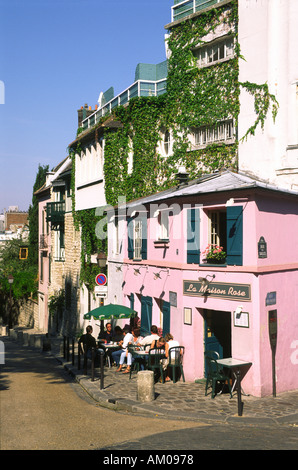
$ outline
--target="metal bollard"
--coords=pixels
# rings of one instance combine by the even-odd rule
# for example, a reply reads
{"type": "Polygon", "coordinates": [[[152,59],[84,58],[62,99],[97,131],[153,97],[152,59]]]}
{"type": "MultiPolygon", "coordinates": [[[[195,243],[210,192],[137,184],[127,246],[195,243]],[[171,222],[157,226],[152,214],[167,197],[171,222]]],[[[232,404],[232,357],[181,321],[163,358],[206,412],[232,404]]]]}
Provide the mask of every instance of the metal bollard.
{"type": "Polygon", "coordinates": [[[72,338],[72,364],[73,366],[75,362],[74,355],[75,357],[74,346],[74,338],[72,338]]]}
{"type": "Polygon", "coordinates": [[[69,361],[69,337],[67,336],[66,350],[67,354],[66,357],[68,363],[69,361]]]}
{"type": "Polygon", "coordinates": [[[63,339],[63,356],[65,360],[66,357],[66,337],[64,334],[63,339]]]}
{"type": "Polygon", "coordinates": [[[81,348],[79,343],[78,346],[78,370],[82,369],[81,368],[81,359],[80,361],[81,357],[81,348]]]}
{"type": "Polygon", "coordinates": [[[87,351],[84,351],[84,364],[83,366],[84,372],[83,371],[84,375],[87,375],[87,351]]]}
{"type": "Polygon", "coordinates": [[[92,348],[91,364],[91,381],[94,381],[94,377],[95,373],[94,368],[95,370],[94,366],[95,352],[94,348],[92,348]]]}
{"type": "Polygon", "coordinates": [[[105,352],[101,351],[100,356],[100,364],[101,374],[100,387],[101,391],[104,387],[104,353],[105,352]]]}

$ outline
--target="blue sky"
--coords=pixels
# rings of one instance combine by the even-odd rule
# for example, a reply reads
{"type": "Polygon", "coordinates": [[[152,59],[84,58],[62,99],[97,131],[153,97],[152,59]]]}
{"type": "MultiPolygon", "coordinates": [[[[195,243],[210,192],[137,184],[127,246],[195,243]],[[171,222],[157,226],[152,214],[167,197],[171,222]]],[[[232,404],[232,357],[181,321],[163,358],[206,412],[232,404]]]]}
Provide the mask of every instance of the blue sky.
{"type": "Polygon", "coordinates": [[[18,205],[21,210],[27,210],[32,200],[32,190],[39,164],[48,165],[51,169],[67,156],[67,146],[74,140],[77,128],[77,110],[86,103],[94,109],[101,91],[105,91],[112,85],[116,95],[133,83],[136,65],[141,62],[156,64],[165,60],[164,36],[166,32],[164,26],[170,22],[172,0],[0,0],[0,82],[5,86],[4,103],[0,105],[0,166],[1,170],[0,213],[11,205],[18,205]]]}

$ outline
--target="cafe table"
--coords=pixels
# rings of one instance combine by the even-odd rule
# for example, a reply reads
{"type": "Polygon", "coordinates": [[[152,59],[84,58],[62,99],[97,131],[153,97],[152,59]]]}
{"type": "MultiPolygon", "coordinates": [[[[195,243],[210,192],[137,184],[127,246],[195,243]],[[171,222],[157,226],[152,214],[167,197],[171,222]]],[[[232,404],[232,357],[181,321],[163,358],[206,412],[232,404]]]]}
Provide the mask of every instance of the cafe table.
{"type": "Polygon", "coordinates": [[[237,392],[238,404],[238,416],[242,416],[243,408],[243,404],[241,400],[241,394],[242,390],[241,385],[241,368],[251,366],[252,362],[241,360],[232,357],[228,357],[230,358],[217,359],[217,363],[221,365],[226,368],[230,369],[235,379],[232,389],[232,393],[236,387],[237,392]]]}
{"type": "MultiPolygon", "coordinates": [[[[119,348],[119,344],[115,342],[105,343],[103,341],[99,341],[99,343],[101,343],[105,350],[115,350],[119,348]]],[[[109,369],[111,366],[111,361],[110,356],[111,355],[107,354],[107,358],[109,366],[109,369]]]]}
{"type": "Polygon", "coordinates": [[[133,352],[133,357],[136,358],[141,359],[143,360],[143,364],[146,369],[148,366],[148,359],[149,355],[148,351],[146,351],[142,349],[134,349],[133,352]]]}

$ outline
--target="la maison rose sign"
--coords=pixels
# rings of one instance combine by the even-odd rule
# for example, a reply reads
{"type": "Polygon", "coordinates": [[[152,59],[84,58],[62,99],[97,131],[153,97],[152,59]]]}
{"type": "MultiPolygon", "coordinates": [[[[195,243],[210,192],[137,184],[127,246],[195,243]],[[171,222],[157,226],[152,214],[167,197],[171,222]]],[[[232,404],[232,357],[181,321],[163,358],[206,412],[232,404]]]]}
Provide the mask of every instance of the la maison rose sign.
{"type": "Polygon", "coordinates": [[[207,285],[202,285],[201,281],[188,281],[184,280],[183,283],[183,294],[191,296],[206,296],[222,298],[233,300],[251,301],[251,286],[247,284],[222,283],[212,282],[207,285]]]}

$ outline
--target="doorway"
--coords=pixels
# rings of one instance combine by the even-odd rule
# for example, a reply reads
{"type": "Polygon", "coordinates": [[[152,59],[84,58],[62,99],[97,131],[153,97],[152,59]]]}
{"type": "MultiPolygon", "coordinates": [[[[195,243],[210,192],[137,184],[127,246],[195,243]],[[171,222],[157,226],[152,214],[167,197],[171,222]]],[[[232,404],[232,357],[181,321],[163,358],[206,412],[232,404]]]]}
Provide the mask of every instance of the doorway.
{"type": "MultiPolygon", "coordinates": [[[[203,317],[204,315],[204,329],[205,351],[209,350],[216,351],[219,355],[220,358],[231,357],[231,312],[210,310],[204,310],[203,317]]],[[[205,365],[205,373],[206,371],[206,363],[205,365]]]]}

